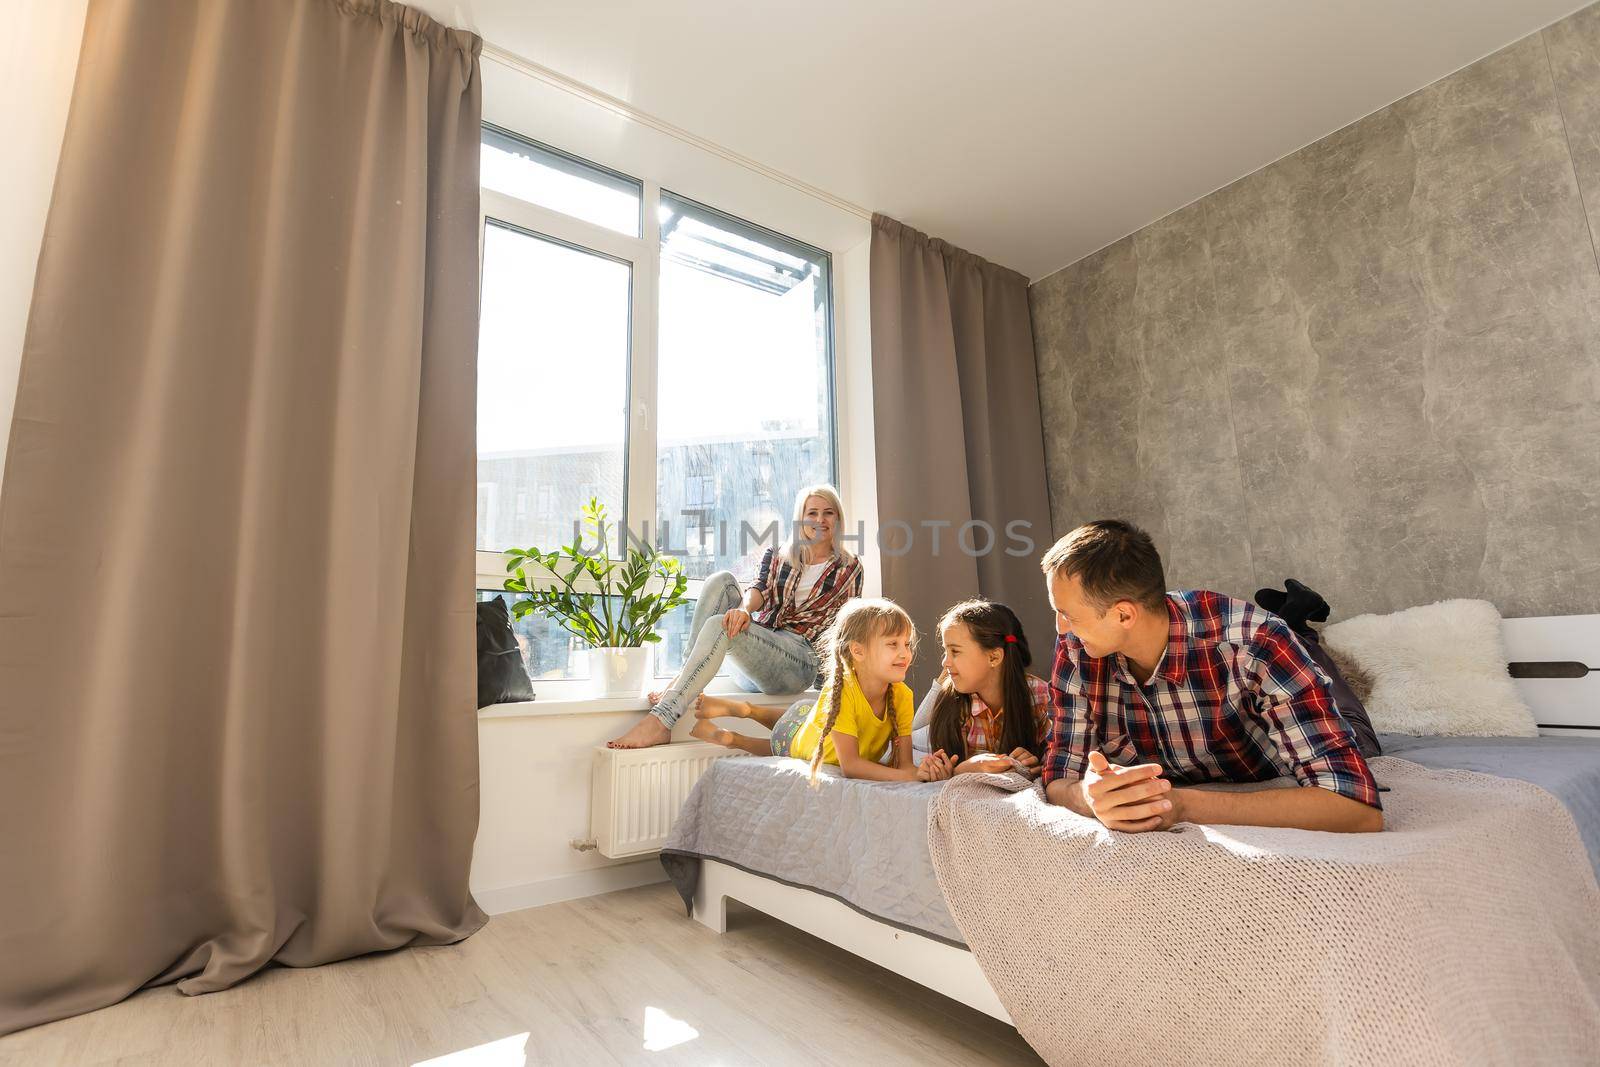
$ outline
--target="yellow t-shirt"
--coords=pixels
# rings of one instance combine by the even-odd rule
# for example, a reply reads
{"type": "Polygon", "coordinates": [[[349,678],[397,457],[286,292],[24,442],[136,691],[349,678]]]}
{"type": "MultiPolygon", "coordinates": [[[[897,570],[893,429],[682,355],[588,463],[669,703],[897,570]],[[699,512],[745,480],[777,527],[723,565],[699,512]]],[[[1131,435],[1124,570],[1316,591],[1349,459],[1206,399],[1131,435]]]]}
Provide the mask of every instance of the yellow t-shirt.
{"type": "MultiPolygon", "coordinates": [[[[889,717],[879,718],[874,712],[854,675],[846,682],[837,719],[823,746],[823,763],[839,766],[839,759],[833,739],[833,734],[842,733],[856,738],[859,754],[869,761],[879,762],[889,748],[891,733],[889,717]]],[[[808,761],[815,753],[817,740],[827,716],[831,692],[825,688],[804,724],[791,742],[790,755],[808,761]]],[[[892,685],[891,700],[898,737],[907,738],[911,736],[914,711],[912,690],[902,682],[892,685]]]]}

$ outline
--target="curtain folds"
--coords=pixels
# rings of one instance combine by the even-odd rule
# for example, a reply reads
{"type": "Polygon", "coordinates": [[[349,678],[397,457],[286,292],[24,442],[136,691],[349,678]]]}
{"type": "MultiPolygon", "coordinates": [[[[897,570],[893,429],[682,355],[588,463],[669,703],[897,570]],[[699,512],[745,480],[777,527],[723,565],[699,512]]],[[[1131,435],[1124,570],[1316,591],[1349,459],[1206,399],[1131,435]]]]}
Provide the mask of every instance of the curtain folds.
{"type": "Polygon", "coordinates": [[[0,504],[0,1033],[109,1004],[148,984],[175,982],[187,994],[223,989],[273,962],[302,967],[386,948],[459,941],[486,921],[466,888],[478,810],[472,589],[480,41],[386,0],[93,0],[35,288],[0,504]]]}
{"type": "Polygon", "coordinates": [[[908,609],[925,640],[909,679],[920,695],[938,674],[936,621],[954,602],[980,594],[1008,604],[1021,618],[1033,650],[1035,672],[1047,674],[1055,629],[1037,561],[1052,539],[1027,278],[881,215],[874,215],[870,249],[871,332],[877,473],[884,594],[908,609]]]}

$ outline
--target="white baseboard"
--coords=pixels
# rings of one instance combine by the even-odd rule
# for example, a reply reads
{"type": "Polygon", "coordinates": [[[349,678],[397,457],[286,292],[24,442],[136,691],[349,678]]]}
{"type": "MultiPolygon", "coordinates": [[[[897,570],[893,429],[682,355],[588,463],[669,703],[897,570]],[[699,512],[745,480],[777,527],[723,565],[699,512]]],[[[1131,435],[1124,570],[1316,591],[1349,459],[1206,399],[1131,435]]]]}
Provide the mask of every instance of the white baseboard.
{"type": "Polygon", "coordinates": [[[666,874],[656,854],[642,860],[496,889],[474,889],[473,894],[480,907],[490,916],[665,881],[666,874]]]}

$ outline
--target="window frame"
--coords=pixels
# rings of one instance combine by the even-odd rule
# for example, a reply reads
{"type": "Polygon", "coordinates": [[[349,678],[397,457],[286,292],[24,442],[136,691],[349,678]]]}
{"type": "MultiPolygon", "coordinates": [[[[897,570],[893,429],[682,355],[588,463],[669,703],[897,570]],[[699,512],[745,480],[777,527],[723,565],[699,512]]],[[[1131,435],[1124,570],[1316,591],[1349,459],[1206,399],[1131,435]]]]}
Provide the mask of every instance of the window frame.
{"type": "MultiPolygon", "coordinates": [[[[512,138],[574,163],[640,186],[640,235],[636,237],[480,185],[479,238],[479,281],[481,290],[487,227],[493,223],[630,265],[631,275],[626,431],[623,463],[625,521],[638,525],[637,516],[647,516],[653,533],[657,524],[657,433],[659,286],[661,262],[660,209],[664,192],[703,222],[726,226],[754,240],[767,241],[798,256],[820,259],[824,297],[824,355],[829,417],[828,440],[832,484],[839,487],[842,464],[838,377],[835,275],[832,253],[676,193],[647,178],[636,178],[486,121],[481,128],[499,138],[512,138]]],[[[500,593],[507,575],[502,553],[475,549],[475,599],[479,591],[500,593]]],[[[589,679],[532,680],[535,697],[547,700],[583,699],[588,693],[589,679]]],[[[735,691],[731,680],[719,676],[708,689],[713,692],[735,691]]],[[[690,578],[687,594],[697,601],[705,580],[690,578]]],[[[536,587],[554,587],[556,579],[529,577],[536,587]]]]}
{"type": "MultiPolygon", "coordinates": [[[[525,145],[548,157],[541,161],[544,165],[575,177],[587,179],[617,190],[633,191],[633,187],[638,186],[640,192],[639,217],[635,219],[635,230],[642,235],[644,226],[645,199],[641,180],[547,144],[521,135],[493,123],[485,121],[480,123],[480,129],[494,141],[509,141],[525,145]]],[[[564,218],[570,218],[608,233],[625,237],[631,240],[641,240],[634,234],[629,234],[556,211],[564,218]]],[[[513,197],[520,203],[533,203],[513,197]]],[[[485,140],[480,135],[480,144],[485,140]]]]}

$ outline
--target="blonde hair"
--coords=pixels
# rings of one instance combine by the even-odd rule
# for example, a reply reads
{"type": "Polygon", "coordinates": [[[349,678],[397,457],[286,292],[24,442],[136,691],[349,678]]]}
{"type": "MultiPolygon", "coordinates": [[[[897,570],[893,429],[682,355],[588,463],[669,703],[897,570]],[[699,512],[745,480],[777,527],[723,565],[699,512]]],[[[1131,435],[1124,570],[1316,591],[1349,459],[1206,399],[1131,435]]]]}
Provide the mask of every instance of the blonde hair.
{"type": "MultiPolygon", "coordinates": [[[[841,706],[843,688],[854,676],[849,647],[856,642],[865,643],[876,637],[908,634],[914,656],[917,633],[912,619],[900,606],[885,598],[858,598],[849,601],[841,608],[826,636],[828,655],[826,690],[828,701],[827,712],[810,761],[809,784],[814,789],[818,787],[818,774],[824,756],[825,742],[835,725],[841,706]]],[[[891,748],[899,736],[893,698],[893,682],[885,690],[885,713],[890,726],[890,742],[891,748]]]]}
{"type": "Polygon", "coordinates": [[[844,511],[837,490],[829,484],[819,484],[803,487],[796,495],[792,513],[794,524],[791,538],[784,552],[792,566],[799,568],[805,564],[804,549],[807,543],[803,523],[808,498],[815,496],[822,498],[835,510],[837,518],[831,548],[834,556],[848,562],[854,556],[842,547],[839,532],[844,527],[844,511]]]}

